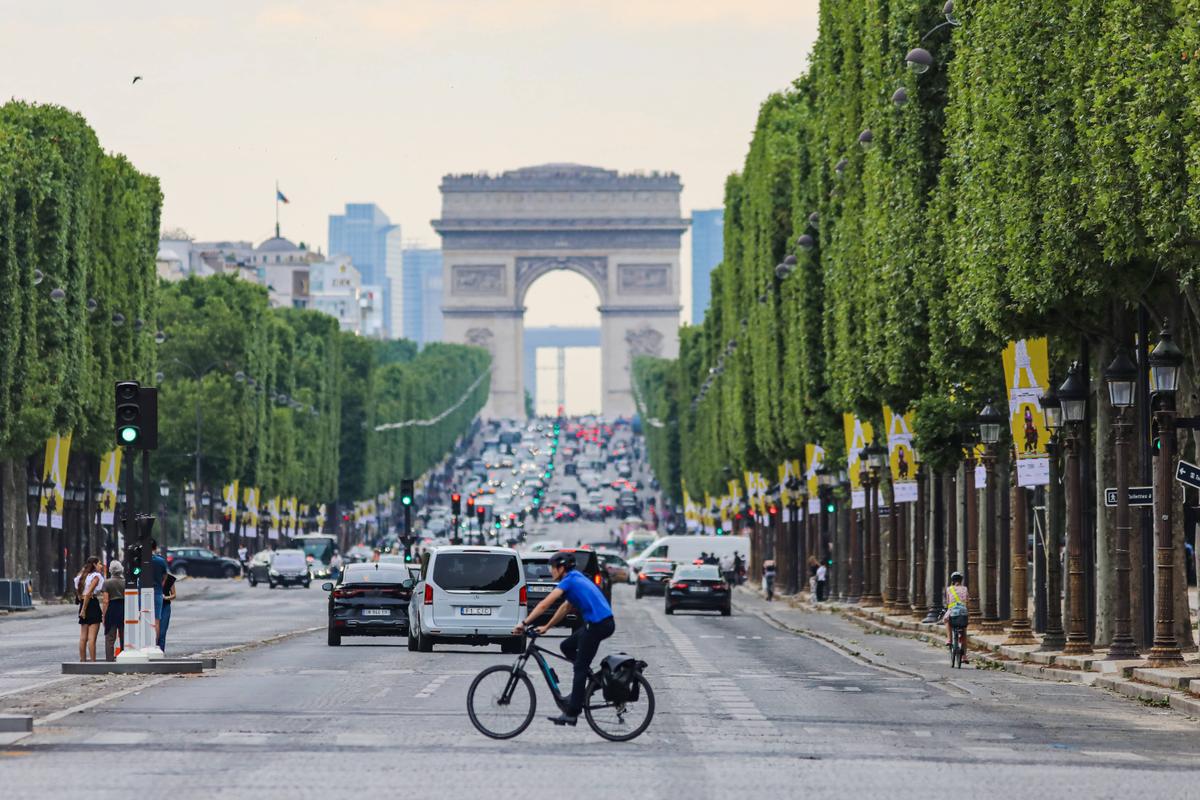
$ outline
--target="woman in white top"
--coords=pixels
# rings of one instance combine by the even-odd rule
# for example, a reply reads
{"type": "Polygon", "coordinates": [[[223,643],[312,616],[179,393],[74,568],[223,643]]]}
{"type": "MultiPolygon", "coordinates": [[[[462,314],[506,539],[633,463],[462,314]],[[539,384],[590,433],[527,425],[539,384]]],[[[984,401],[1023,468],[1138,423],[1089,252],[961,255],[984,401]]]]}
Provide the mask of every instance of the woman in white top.
{"type": "Polygon", "coordinates": [[[96,641],[103,619],[99,597],[103,586],[103,577],[99,568],[99,559],[94,556],[88,558],[74,582],[79,606],[79,618],[80,632],[79,647],[80,661],[96,661],[96,641]]]}

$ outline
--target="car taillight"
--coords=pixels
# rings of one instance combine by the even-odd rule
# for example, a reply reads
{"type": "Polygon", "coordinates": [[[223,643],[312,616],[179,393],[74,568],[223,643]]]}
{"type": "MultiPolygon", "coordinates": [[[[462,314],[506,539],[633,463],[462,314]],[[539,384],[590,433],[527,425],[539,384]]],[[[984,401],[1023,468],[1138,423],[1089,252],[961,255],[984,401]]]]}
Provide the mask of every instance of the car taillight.
{"type": "Polygon", "coordinates": [[[308,555],[306,558],[307,563],[313,563],[314,559],[313,555],[308,555]]]}
{"type": "Polygon", "coordinates": [[[638,576],[639,580],[646,580],[648,577],[647,573],[642,572],[638,576]]]}
{"type": "Polygon", "coordinates": [[[684,582],[678,582],[671,584],[671,589],[684,590],[688,589],[688,584],[684,582]]]}
{"type": "Polygon", "coordinates": [[[349,593],[341,589],[335,589],[332,593],[332,597],[335,599],[344,599],[348,597],[349,593]]]}
{"type": "Polygon", "coordinates": [[[713,584],[713,588],[718,591],[724,591],[728,589],[728,585],[722,582],[720,583],[713,584]]]}
{"type": "Polygon", "coordinates": [[[527,605],[527,586],[521,586],[519,593],[519,605],[527,605]]]}
{"type": "Polygon", "coordinates": [[[169,554],[165,557],[168,564],[169,564],[173,562],[175,558],[173,555],[169,554]]]}
{"type": "Polygon", "coordinates": [[[433,601],[433,588],[431,584],[427,583],[425,587],[424,594],[424,605],[432,605],[433,601]]]}
{"type": "Polygon", "coordinates": [[[593,581],[598,587],[603,585],[603,581],[601,573],[598,573],[593,576],[593,581]]]}

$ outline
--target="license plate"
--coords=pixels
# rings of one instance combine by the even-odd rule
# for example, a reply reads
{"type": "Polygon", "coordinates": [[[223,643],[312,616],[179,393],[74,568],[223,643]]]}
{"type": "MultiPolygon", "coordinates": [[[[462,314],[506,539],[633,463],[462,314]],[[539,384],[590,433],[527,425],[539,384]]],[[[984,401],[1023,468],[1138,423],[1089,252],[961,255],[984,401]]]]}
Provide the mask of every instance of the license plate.
{"type": "Polygon", "coordinates": [[[390,610],[386,609],[362,609],[362,616],[390,616],[391,614],[390,610]]]}
{"type": "Polygon", "coordinates": [[[492,612],[492,608],[488,607],[463,607],[461,610],[462,615],[467,616],[467,615],[474,616],[490,616],[492,612]]]}
{"type": "Polygon", "coordinates": [[[691,586],[690,589],[691,592],[702,593],[706,593],[710,591],[710,587],[700,586],[691,586]]]}

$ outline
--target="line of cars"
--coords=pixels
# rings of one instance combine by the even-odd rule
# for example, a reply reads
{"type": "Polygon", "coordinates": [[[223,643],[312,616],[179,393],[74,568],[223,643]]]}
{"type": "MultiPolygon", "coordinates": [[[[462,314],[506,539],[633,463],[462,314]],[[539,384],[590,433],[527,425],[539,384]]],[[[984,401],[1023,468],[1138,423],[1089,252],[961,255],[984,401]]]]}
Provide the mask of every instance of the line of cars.
{"type": "MultiPolygon", "coordinates": [[[[328,645],[339,646],[343,637],[361,635],[406,636],[409,650],[429,653],[436,644],[501,645],[503,652],[519,653],[524,646],[523,638],[511,635],[512,628],[554,589],[548,562],[555,551],[520,554],[508,547],[459,545],[433,548],[424,554],[420,565],[382,562],[347,564],[338,580],[321,586],[328,594],[328,645]]],[[[576,557],[576,567],[595,582],[611,603],[613,582],[595,550],[565,549],[576,557]]],[[[582,622],[570,613],[562,625],[575,628],[582,622]]]]}

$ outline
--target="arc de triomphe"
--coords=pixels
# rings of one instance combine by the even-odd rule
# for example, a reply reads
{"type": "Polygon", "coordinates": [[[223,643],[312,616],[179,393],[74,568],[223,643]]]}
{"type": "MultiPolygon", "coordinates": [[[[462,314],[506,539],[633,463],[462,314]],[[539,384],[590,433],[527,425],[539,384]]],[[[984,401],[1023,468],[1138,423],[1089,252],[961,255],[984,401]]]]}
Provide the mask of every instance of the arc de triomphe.
{"type": "Polygon", "coordinates": [[[442,239],[444,278],[444,340],[482,345],[492,352],[494,368],[485,416],[524,418],[523,322],[525,293],[537,279],[551,270],[573,270],[588,279],[599,293],[601,321],[602,413],[610,418],[636,411],[631,388],[632,357],[642,354],[673,358],[677,355],[680,305],[679,242],[689,223],[680,216],[680,182],[677,174],[630,174],[574,164],[548,164],[491,175],[447,175],[442,180],[442,216],[431,223],[442,239]]]}

